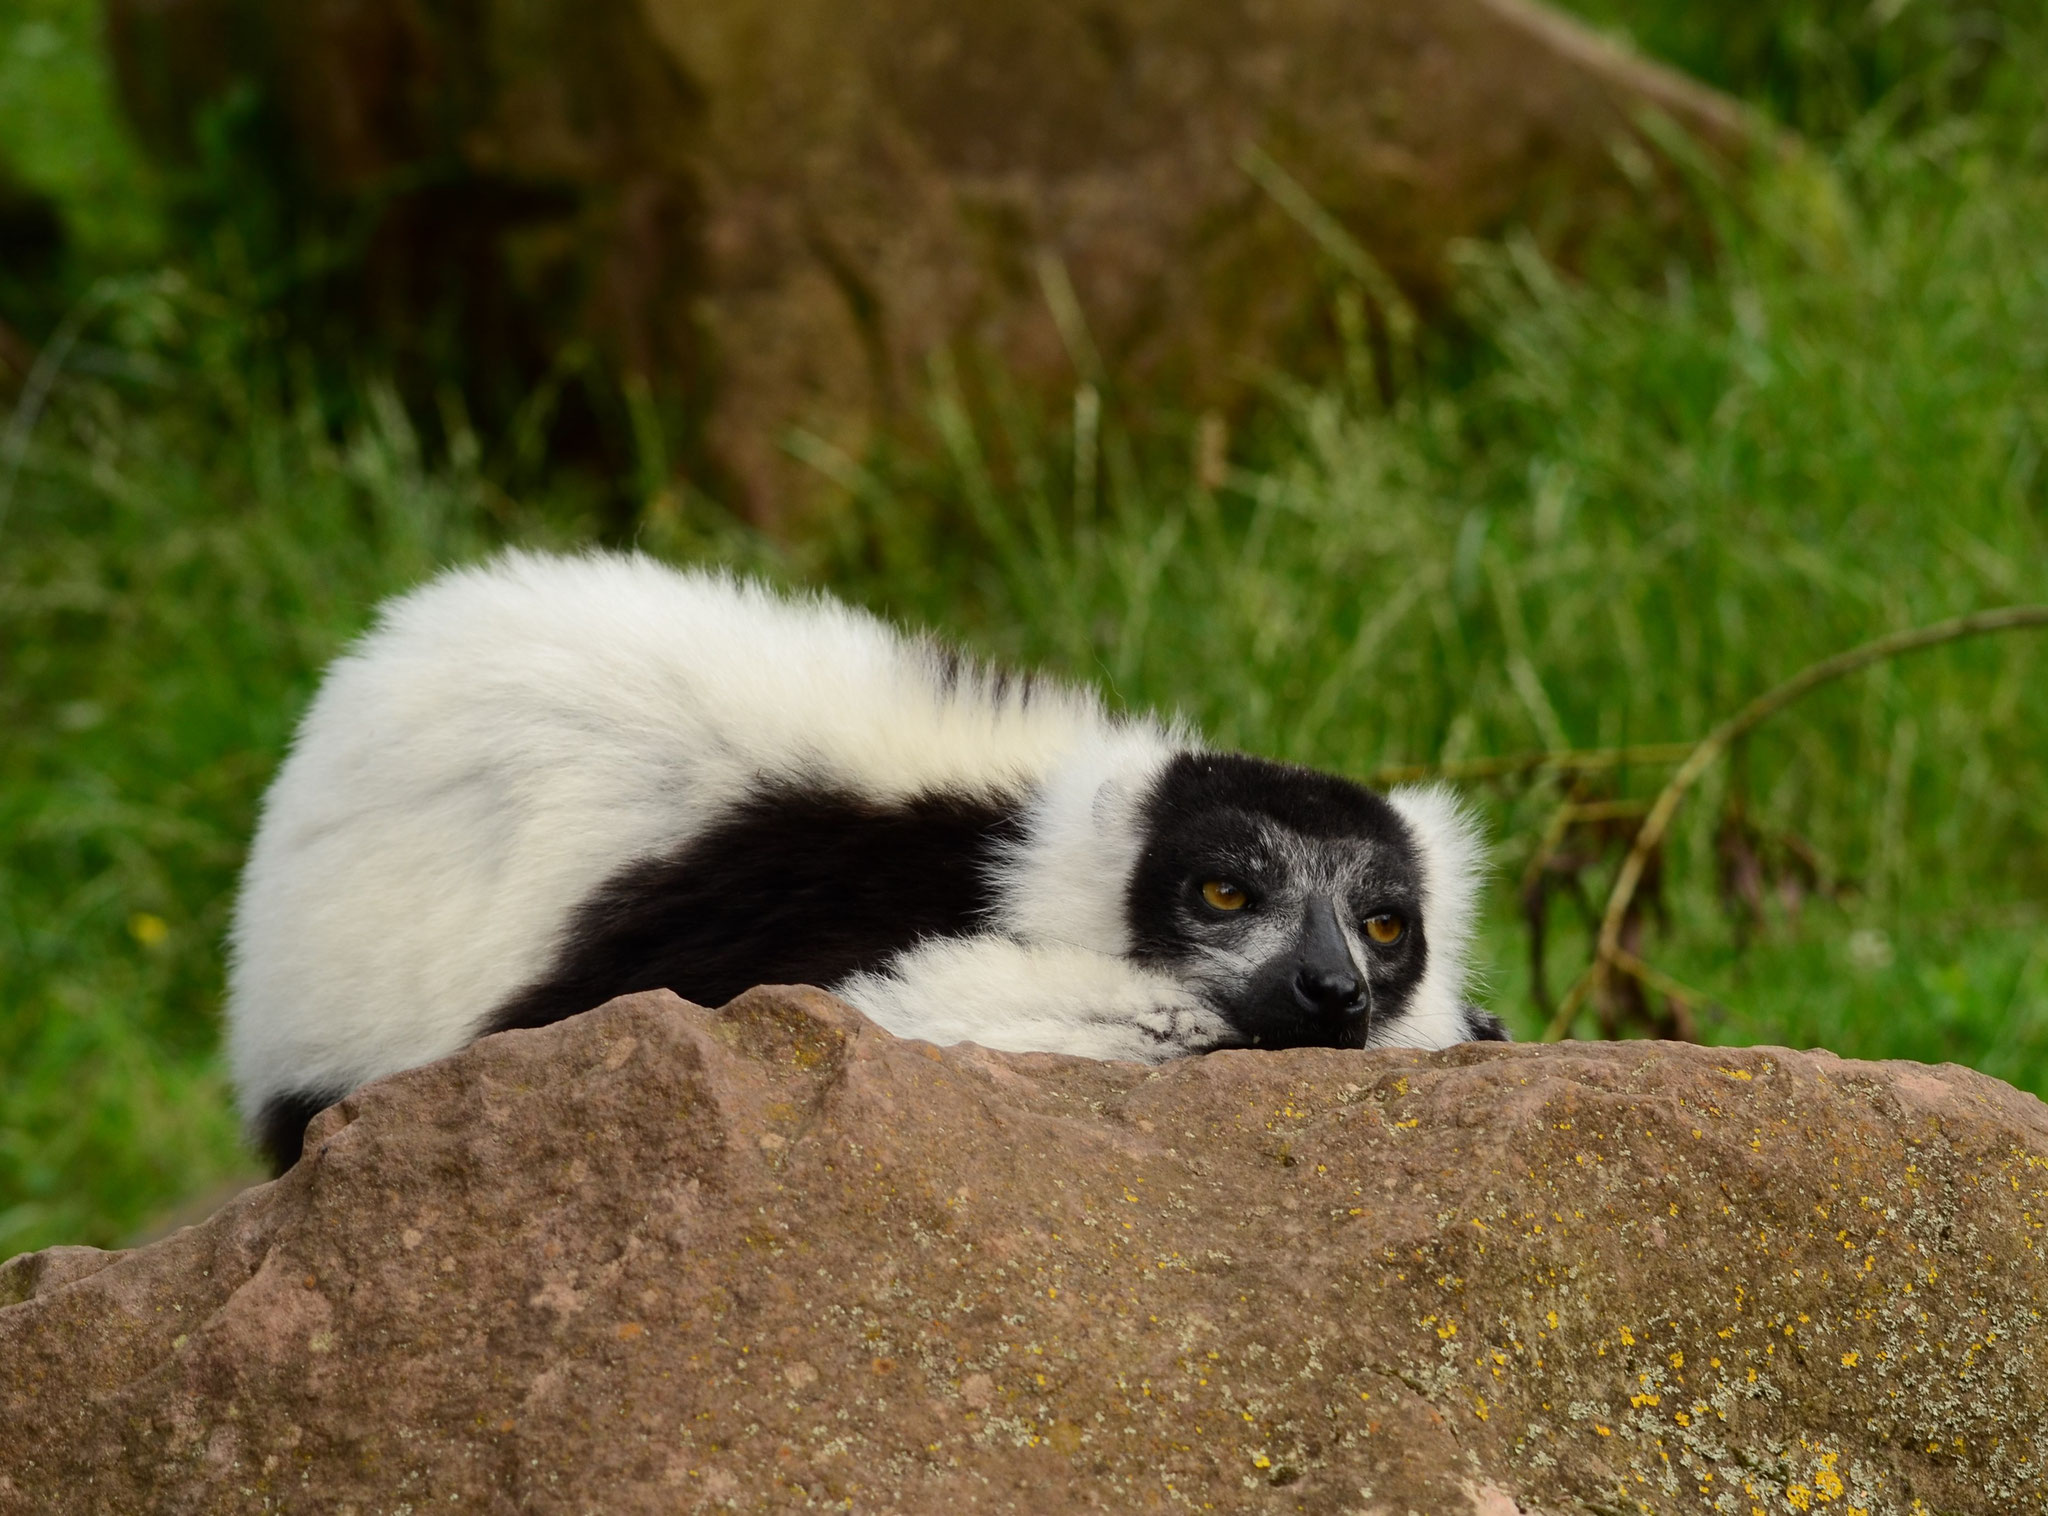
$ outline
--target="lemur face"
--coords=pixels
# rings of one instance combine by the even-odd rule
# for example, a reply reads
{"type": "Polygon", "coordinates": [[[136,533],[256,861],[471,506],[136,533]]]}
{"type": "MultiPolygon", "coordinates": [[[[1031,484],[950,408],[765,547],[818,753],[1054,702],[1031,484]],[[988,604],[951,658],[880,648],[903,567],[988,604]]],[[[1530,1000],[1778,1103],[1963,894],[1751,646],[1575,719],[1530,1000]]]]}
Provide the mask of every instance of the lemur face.
{"type": "Polygon", "coordinates": [[[1136,958],[1176,976],[1209,1001],[1250,1047],[1305,1046],[1359,1047],[1405,1010],[1427,963],[1421,862],[1410,830],[1382,797],[1340,778],[1238,755],[1182,754],[1169,764],[1147,802],[1146,843],[1130,883],[1127,904],[1136,958]]]}

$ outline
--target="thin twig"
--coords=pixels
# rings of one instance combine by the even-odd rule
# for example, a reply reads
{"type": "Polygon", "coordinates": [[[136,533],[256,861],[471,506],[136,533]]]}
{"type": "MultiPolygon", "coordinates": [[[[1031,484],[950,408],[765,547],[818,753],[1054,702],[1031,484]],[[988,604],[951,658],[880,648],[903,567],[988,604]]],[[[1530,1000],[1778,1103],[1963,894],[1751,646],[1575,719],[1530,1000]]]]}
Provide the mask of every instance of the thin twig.
{"type": "Polygon", "coordinates": [[[1549,771],[1566,772],[1590,772],[1633,765],[1656,766],[1681,762],[1695,750],[1693,743],[1666,743],[1604,749],[1539,751],[1499,756],[1437,762],[1382,765],[1368,773],[1369,782],[1378,787],[1426,779],[1482,780],[1549,771]]]}
{"type": "Polygon", "coordinates": [[[1325,254],[1351,274],[1380,308],[1392,338],[1403,347],[1412,347],[1420,325],[1413,306],[1383,267],[1348,230],[1307,189],[1259,145],[1247,141],[1236,156],[1240,167],[1319,244],[1325,254]]]}
{"type": "Polygon", "coordinates": [[[1524,896],[1536,886],[1544,869],[1559,846],[1577,815],[1577,804],[1567,799],[1554,808],[1525,869],[1521,884],[1524,896]]]}
{"type": "Polygon", "coordinates": [[[1574,806],[1572,819],[1577,822],[1593,822],[1628,819],[1646,814],[1650,802],[1629,798],[1617,798],[1600,801],[1585,802],[1574,806]]]}
{"type": "Polygon", "coordinates": [[[1099,390],[1106,382],[1106,369],[1092,335],[1085,312],[1064,260],[1051,247],[1041,247],[1034,256],[1034,265],[1041,288],[1063,345],[1081,381],[1099,390]]]}
{"type": "Polygon", "coordinates": [[[1635,978],[1647,987],[1677,1002],[1700,1005],[1714,1005],[1712,998],[1659,970],[1628,950],[1617,947],[1612,962],[1613,966],[1635,978]]]}
{"type": "Polygon", "coordinates": [[[1539,1010],[1547,1017],[1551,1009],[1546,970],[1547,944],[1547,892],[1544,879],[1545,870],[1573,821],[1574,803],[1568,799],[1555,807],[1525,868],[1518,893],[1529,935],[1530,989],[1539,1010]]]}
{"type": "Polygon", "coordinates": [[[1882,660],[1975,635],[2048,626],[2048,604],[1999,608],[1885,636],[1817,662],[1755,699],[1699,741],[1658,796],[1626,856],[1609,897],[1594,958],[1560,1004],[1545,1033],[1545,1041],[1560,1041],[1606,969],[1619,963],[1621,929],[1650,857],[1660,844],[1686,792],[1734,742],[1774,714],[1818,687],[1882,660]]]}

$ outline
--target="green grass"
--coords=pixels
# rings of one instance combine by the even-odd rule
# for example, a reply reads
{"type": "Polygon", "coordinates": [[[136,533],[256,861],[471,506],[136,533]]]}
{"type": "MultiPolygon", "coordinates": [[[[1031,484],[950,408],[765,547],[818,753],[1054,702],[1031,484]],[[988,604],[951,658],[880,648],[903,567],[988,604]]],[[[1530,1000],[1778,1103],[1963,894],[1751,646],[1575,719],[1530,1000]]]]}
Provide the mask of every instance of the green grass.
{"type": "Polygon", "coordinates": [[[2024,1],[1993,6],[1973,0],[1782,0],[1771,3],[1706,6],[1656,0],[1567,0],[1567,8],[1623,40],[1706,81],[1744,97],[1790,127],[1828,140],[1889,123],[1925,126],[1986,102],[2002,107],[1999,96],[2017,86],[2004,67],[2016,50],[2038,45],[2039,8],[2024,1]]]}
{"type": "MultiPolygon", "coordinates": [[[[933,373],[934,457],[837,458],[803,437],[790,445],[847,486],[850,504],[833,535],[777,549],[701,502],[655,492],[642,510],[639,542],[670,557],[732,561],[950,630],[990,653],[1096,680],[1126,703],[1184,709],[1220,741],[1363,775],[1382,763],[1684,739],[1804,663],[1875,634],[1990,604],[2048,600],[2048,187],[2039,69],[2018,60],[1938,88],[1886,54],[1883,34],[1818,84],[1782,59],[1820,9],[1780,9],[1761,51],[1706,59],[1786,117],[1827,126],[1822,163],[1724,200],[1713,267],[1677,263],[1649,287],[1575,288],[1520,245],[1469,258],[1467,337],[1420,356],[1420,377],[1388,405],[1358,362],[1351,380],[1277,391],[1213,490],[1176,451],[1139,452],[1112,419],[1129,395],[1050,418],[1002,398],[1001,375],[933,373]]],[[[103,287],[67,375],[27,434],[18,477],[0,469],[0,1254],[57,1241],[118,1242],[157,1209],[244,1167],[215,1050],[224,920],[258,799],[322,667],[385,593],[504,541],[575,543],[593,531],[575,481],[548,478],[513,499],[457,419],[431,458],[384,389],[363,380],[340,408],[265,318],[164,274],[103,287]]],[[[1848,1056],[1957,1059],[2048,1094],[2048,641],[2036,633],[1952,646],[1859,675],[1778,716],[1690,801],[1676,832],[1648,957],[1711,997],[1707,1037],[1828,1046],[1848,1056]],[[1774,889],[1756,917],[1731,909],[1716,884],[1715,828],[1736,798],[1763,833],[1802,838],[1832,891],[1774,889]]],[[[1494,1002],[1524,1036],[1536,1029],[1514,888],[1555,795],[1527,784],[1474,787],[1500,838],[1501,876],[1486,933],[1494,1002]]],[[[23,174],[90,222],[98,274],[128,245],[91,164],[104,98],[72,140],[1,138],[23,174]]],[[[1553,990],[1585,959],[1586,935],[1567,910],[1553,946],[1553,990]]],[[[1638,36],[1690,38],[1683,8],[1641,5],[1638,36]]],[[[22,15],[77,39],[87,7],[47,0],[22,15]]],[[[1666,771],[1636,768],[1613,793],[1646,796],[1666,771]]],[[[66,99],[104,89],[81,53],[66,99]]],[[[0,23],[0,59],[25,25],[0,23]]]]}
{"type": "MultiPolygon", "coordinates": [[[[361,622],[368,601],[483,547],[500,527],[481,485],[458,469],[421,470],[403,420],[387,404],[382,425],[336,444],[310,419],[244,387],[227,360],[188,353],[180,399],[123,406],[108,391],[75,386],[44,423],[10,518],[0,581],[0,725],[11,735],[0,749],[0,1215],[0,1250],[53,1239],[115,1240],[152,1208],[244,1166],[215,1049],[221,942],[233,884],[261,791],[322,664],[361,622]]],[[[179,315],[174,300],[144,300],[167,323],[179,315]]]]}
{"type": "Polygon", "coordinates": [[[162,255],[162,227],[155,211],[155,180],[122,129],[113,105],[113,83],[100,46],[98,5],[91,0],[11,0],[0,22],[0,166],[62,205],[73,252],[80,266],[97,269],[128,266],[162,255]]]}

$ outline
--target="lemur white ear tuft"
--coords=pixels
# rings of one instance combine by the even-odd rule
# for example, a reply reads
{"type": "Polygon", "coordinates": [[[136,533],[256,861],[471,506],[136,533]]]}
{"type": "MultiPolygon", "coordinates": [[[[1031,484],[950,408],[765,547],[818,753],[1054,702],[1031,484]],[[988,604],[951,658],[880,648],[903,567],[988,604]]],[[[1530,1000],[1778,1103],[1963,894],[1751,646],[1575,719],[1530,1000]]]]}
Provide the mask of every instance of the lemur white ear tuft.
{"type": "Polygon", "coordinates": [[[1424,890],[1424,928],[1429,949],[1429,964],[1416,996],[1416,1011],[1426,1016],[1461,1014],[1470,971],[1470,951],[1489,862],[1484,828],[1475,811],[1447,784],[1401,786],[1388,793],[1388,801],[1408,826],[1420,856],[1424,890]]]}
{"type": "Polygon", "coordinates": [[[1133,721],[1108,730],[1095,740],[1080,744],[1046,775],[1025,814],[1024,834],[995,866],[991,877],[1001,904],[996,919],[1021,936],[1114,955],[1126,953],[1130,946],[1125,893],[1143,847],[1142,831],[1146,798],[1172,751],[1159,727],[1133,721]]]}

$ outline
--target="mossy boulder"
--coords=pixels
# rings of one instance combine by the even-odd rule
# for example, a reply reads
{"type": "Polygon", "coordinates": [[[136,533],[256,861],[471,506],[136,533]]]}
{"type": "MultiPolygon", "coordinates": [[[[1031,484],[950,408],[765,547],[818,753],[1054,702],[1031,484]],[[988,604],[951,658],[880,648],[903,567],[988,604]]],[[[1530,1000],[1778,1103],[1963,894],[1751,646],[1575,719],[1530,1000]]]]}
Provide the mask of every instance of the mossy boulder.
{"type": "Polygon", "coordinates": [[[367,1087],[315,1121],[299,1166],[197,1226],[135,1253],[56,1250],[0,1269],[0,1470],[0,1510],[308,1511],[845,1509],[878,1512],[1198,1509],[1336,1512],[2001,1512],[2040,1510],[2048,1465],[2048,1108],[1972,1071],[1654,1043],[1221,1054],[1153,1068],[898,1041],[816,990],[758,990],[716,1014],[654,992],[543,1030],[497,1035],[450,1059],[367,1087]]]}

